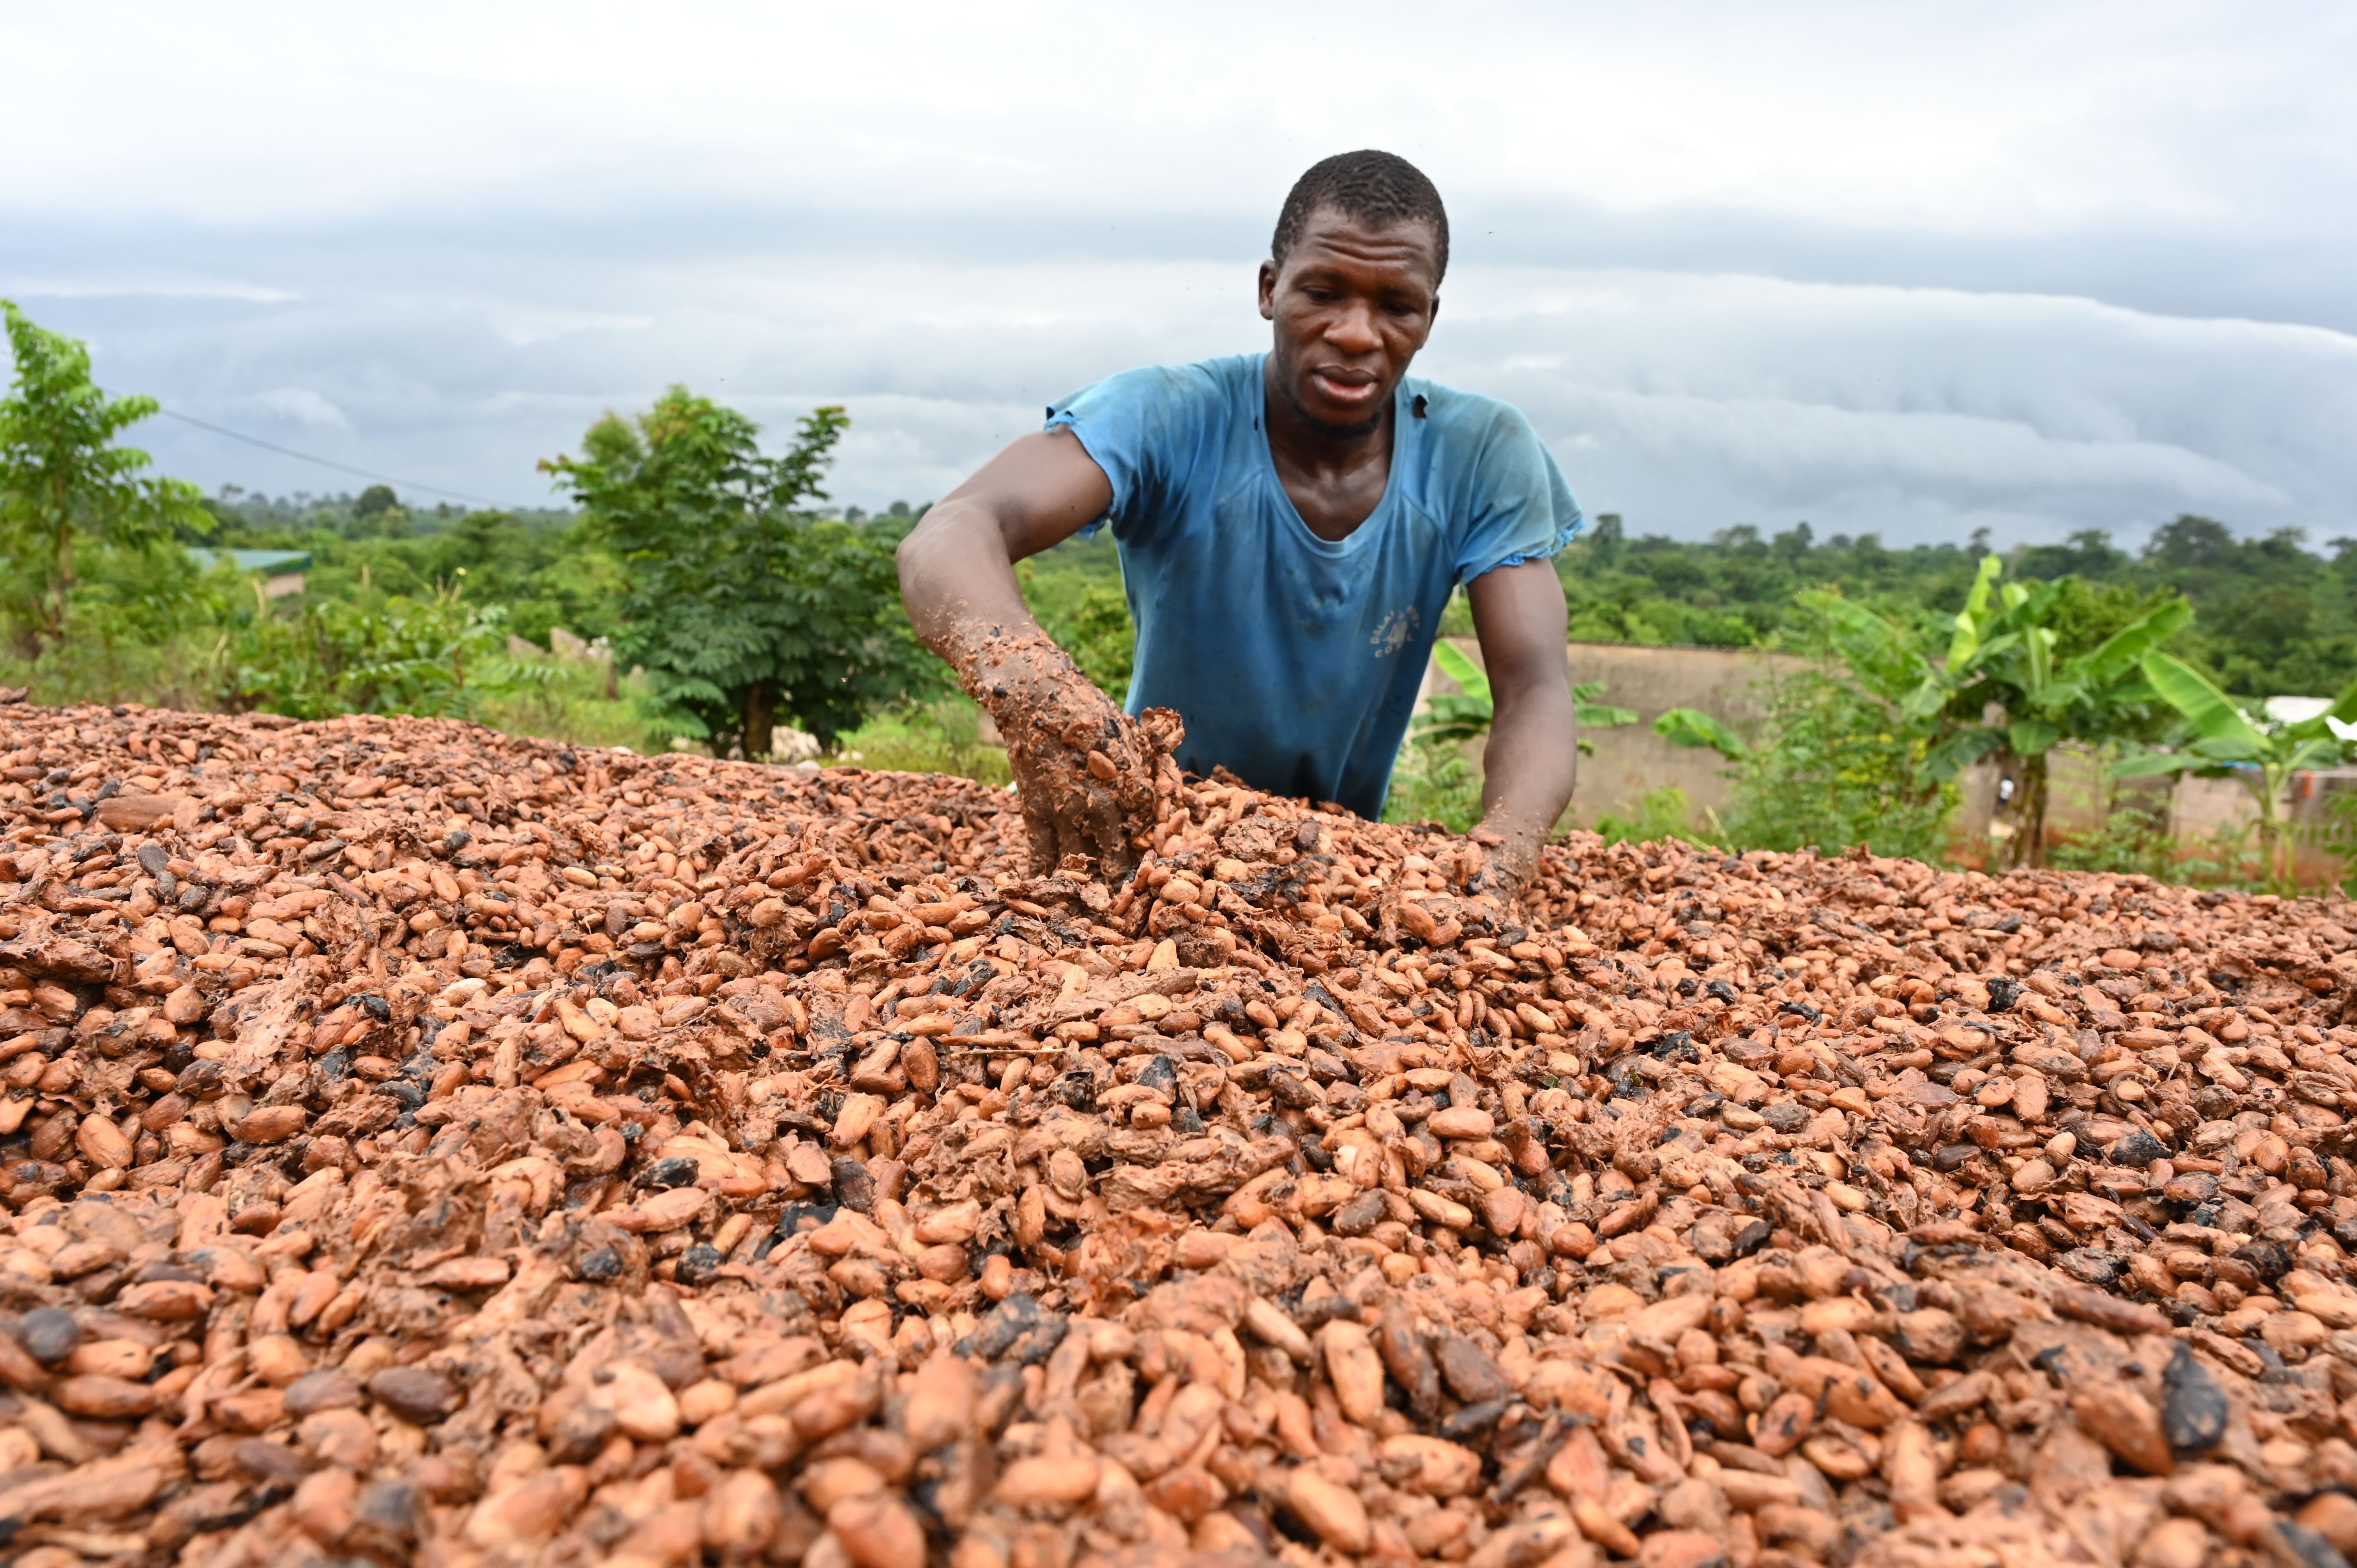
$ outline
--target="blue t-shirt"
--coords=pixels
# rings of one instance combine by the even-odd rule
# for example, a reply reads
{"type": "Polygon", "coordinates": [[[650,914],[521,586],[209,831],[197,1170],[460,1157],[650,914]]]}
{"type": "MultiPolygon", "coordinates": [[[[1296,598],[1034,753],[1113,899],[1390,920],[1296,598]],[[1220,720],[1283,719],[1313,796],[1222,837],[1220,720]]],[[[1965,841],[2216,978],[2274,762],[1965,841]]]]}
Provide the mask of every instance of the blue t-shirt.
{"type": "Polygon", "coordinates": [[[1564,478],[1523,415],[1509,404],[1411,378],[1396,390],[1389,483],[1376,510],[1343,541],[1328,542],[1309,532],[1280,481],[1264,429],[1263,354],[1124,371],[1049,407],[1046,427],[1069,426],[1110,480],[1114,497],[1105,517],[1116,539],[1137,645],[1126,708],[1171,707],[1187,725],[1179,765],[1201,775],[1222,764],[1253,786],[1278,794],[1336,802],[1370,819],[1379,817],[1445,605],[1455,586],[1500,566],[1553,556],[1573,539],[1583,521],[1564,478]]]}

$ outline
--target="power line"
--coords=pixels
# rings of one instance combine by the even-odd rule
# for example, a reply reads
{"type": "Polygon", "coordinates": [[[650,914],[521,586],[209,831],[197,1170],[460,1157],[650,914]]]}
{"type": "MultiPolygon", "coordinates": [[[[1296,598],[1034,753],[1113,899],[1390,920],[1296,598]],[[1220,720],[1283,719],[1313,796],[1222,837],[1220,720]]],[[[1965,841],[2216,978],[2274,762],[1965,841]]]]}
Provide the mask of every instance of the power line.
{"type": "Polygon", "coordinates": [[[397,478],[305,453],[167,409],[158,407],[159,413],[223,436],[322,467],[394,486],[404,489],[424,491],[496,507],[504,507],[507,503],[490,498],[397,478]]]}

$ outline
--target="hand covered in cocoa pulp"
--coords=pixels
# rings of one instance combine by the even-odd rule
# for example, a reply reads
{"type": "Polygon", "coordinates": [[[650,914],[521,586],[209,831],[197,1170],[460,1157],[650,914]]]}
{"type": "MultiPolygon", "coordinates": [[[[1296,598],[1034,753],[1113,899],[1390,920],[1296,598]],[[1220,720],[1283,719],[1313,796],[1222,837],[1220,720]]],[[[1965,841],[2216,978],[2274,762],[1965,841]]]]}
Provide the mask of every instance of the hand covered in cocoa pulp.
{"type": "Polygon", "coordinates": [[[1086,857],[1108,878],[1122,876],[1138,862],[1141,838],[1152,832],[1158,817],[1158,791],[1175,790],[1180,783],[1171,755],[1184,733],[1177,714],[1157,708],[1136,719],[1125,714],[1084,676],[1070,657],[1042,632],[987,637],[961,672],[969,692],[993,714],[1018,785],[1035,870],[1046,875],[1072,854],[1086,857]]]}
{"type": "Polygon", "coordinates": [[[1536,872],[1542,841],[1523,835],[1505,833],[1484,823],[1468,835],[1469,853],[1480,859],[1480,866],[1467,878],[1466,888],[1469,895],[1488,895],[1505,902],[1512,902],[1536,872]]]}

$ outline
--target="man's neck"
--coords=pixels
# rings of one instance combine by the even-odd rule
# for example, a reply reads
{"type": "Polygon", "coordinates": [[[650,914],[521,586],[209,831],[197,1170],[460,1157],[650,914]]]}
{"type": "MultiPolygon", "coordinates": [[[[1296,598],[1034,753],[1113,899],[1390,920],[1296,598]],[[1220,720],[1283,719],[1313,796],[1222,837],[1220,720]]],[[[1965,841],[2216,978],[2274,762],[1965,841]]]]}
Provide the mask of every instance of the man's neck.
{"type": "Polygon", "coordinates": [[[1337,473],[1357,470],[1372,463],[1387,468],[1391,447],[1394,399],[1386,397],[1372,418],[1356,426],[1335,426],[1311,418],[1285,391],[1272,355],[1265,363],[1264,384],[1265,420],[1272,448],[1282,465],[1310,472],[1337,473]]]}
{"type": "Polygon", "coordinates": [[[1346,538],[1377,509],[1387,487],[1394,436],[1393,398],[1385,398],[1376,416],[1362,427],[1339,429],[1307,417],[1284,392],[1280,379],[1271,372],[1264,378],[1265,426],[1278,478],[1311,533],[1332,543],[1346,538]]]}

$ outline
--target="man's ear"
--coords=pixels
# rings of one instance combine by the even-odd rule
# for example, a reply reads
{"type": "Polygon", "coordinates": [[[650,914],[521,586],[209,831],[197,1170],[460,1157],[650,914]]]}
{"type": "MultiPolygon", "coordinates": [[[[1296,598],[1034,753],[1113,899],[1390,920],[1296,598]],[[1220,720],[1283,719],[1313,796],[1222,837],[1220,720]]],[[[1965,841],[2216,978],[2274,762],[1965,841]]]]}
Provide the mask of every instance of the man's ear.
{"type": "Polygon", "coordinates": [[[1259,266],[1257,276],[1257,294],[1259,312],[1264,319],[1274,320],[1274,295],[1278,277],[1277,268],[1273,261],[1264,261],[1259,266]]]}

